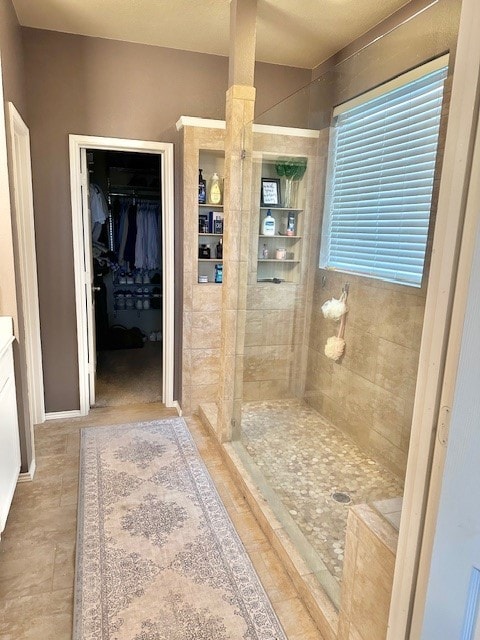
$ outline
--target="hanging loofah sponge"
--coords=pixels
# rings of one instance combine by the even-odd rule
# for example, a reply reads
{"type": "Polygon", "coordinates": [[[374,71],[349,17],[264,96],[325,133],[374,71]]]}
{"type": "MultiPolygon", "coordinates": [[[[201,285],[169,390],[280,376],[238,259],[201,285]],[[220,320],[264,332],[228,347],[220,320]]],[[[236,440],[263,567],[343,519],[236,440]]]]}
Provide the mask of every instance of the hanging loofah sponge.
{"type": "Polygon", "coordinates": [[[340,299],[331,298],[333,299],[328,300],[322,305],[321,310],[325,318],[331,319],[337,321],[346,314],[348,310],[343,293],[340,299]]]}
{"type": "Polygon", "coordinates": [[[343,355],[345,347],[345,340],[342,338],[337,336],[333,336],[328,338],[325,347],[324,352],[327,357],[335,361],[336,361],[343,355]]]}

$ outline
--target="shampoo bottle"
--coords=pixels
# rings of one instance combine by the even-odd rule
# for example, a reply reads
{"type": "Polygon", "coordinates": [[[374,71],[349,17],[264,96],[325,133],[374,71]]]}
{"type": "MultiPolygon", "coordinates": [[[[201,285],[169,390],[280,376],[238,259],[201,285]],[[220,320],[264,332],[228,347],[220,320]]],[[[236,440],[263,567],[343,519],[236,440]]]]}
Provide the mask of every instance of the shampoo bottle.
{"type": "Polygon", "coordinates": [[[199,169],[198,191],[198,203],[201,204],[206,204],[206,180],[203,178],[202,173],[202,169],[199,169]]]}
{"type": "Polygon", "coordinates": [[[216,258],[218,259],[222,259],[223,257],[223,245],[222,238],[220,238],[216,246],[216,258]]]}
{"type": "Polygon", "coordinates": [[[263,222],[262,234],[266,236],[275,236],[275,220],[272,214],[270,209],[268,209],[266,216],[263,222]]]}
{"type": "Polygon", "coordinates": [[[215,172],[212,177],[210,185],[209,196],[209,204],[221,204],[222,197],[219,178],[217,173],[215,172]]]}

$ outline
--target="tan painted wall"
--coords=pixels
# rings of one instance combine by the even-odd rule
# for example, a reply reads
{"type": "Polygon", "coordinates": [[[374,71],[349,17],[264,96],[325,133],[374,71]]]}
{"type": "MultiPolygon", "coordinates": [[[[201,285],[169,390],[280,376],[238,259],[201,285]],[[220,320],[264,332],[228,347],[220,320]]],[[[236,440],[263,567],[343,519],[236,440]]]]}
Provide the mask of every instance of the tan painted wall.
{"type": "Polygon", "coordinates": [[[5,100],[12,101],[23,118],[26,119],[27,113],[27,105],[25,85],[25,76],[22,37],[22,30],[18,22],[11,0],[3,0],[0,3],[0,50],[2,54],[2,64],[4,91],[5,100]]]}
{"type": "MultiPolygon", "coordinates": [[[[68,137],[70,133],[143,139],[177,143],[179,138],[173,125],[181,114],[223,119],[229,59],[155,47],[30,29],[24,29],[30,129],[32,137],[33,172],[41,317],[47,412],[78,409],[78,387],[72,239],[69,184],[68,137]]],[[[310,80],[310,71],[260,64],[257,66],[258,108],[265,109],[310,80]]],[[[176,184],[181,182],[180,164],[177,159],[176,184]]],[[[181,284],[181,261],[177,263],[178,284],[181,284]]],[[[176,214],[180,225],[182,214],[177,208],[176,214]]]]}

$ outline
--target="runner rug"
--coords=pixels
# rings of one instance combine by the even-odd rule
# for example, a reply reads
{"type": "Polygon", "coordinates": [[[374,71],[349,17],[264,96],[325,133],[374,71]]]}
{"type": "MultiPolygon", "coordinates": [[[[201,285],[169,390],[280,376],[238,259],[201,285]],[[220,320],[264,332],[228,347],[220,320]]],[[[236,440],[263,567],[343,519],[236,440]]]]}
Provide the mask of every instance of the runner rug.
{"type": "Polygon", "coordinates": [[[81,430],[80,482],[75,589],[74,640],[286,640],[285,635],[182,418],[81,430]]]}

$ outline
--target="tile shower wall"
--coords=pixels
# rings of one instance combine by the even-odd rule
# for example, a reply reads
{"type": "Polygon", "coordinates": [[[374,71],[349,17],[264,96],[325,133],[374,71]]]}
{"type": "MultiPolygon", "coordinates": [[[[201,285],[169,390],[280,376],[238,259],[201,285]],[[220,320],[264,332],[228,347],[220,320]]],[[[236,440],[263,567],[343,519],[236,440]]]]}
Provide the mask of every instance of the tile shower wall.
{"type": "MultiPolygon", "coordinates": [[[[317,242],[318,230],[319,192],[323,192],[326,162],[327,138],[321,131],[316,136],[308,137],[260,133],[254,134],[254,150],[260,153],[281,156],[296,155],[308,157],[308,167],[304,179],[304,203],[299,204],[305,208],[299,215],[299,226],[302,237],[298,284],[288,283],[257,283],[258,232],[260,221],[258,211],[259,193],[252,193],[252,212],[256,211],[251,228],[251,237],[247,302],[244,365],[243,398],[245,402],[260,400],[271,400],[302,396],[306,365],[305,341],[304,340],[313,271],[310,264],[311,246],[317,242]]],[[[261,174],[260,161],[253,170],[261,174]]]]}
{"type": "Polygon", "coordinates": [[[404,474],[408,449],[425,301],[425,290],[317,269],[313,298],[312,319],[309,341],[305,399],[329,421],[353,437],[362,448],[400,475],[404,474]],[[345,280],[350,283],[349,308],[345,333],[346,347],[344,357],[337,363],[324,356],[324,348],[327,338],[337,333],[338,324],[324,318],[321,312],[323,302],[332,297],[338,298],[345,280]]]}
{"type": "Polygon", "coordinates": [[[198,174],[200,150],[223,151],[225,130],[202,127],[184,126],[183,131],[183,182],[184,228],[183,298],[184,310],[183,314],[182,389],[182,409],[185,415],[190,415],[202,402],[216,402],[218,391],[221,324],[221,285],[211,283],[198,285],[197,276],[198,248],[197,234],[198,230],[198,174]]]}
{"type": "Polygon", "coordinates": [[[403,477],[406,469],[427,287],[441,169],[451,89],[451,74],[445,84],[442,123],[439,136],[437,167],[433,189],[431,222],[426,253],[423,287],[419,288],[384,282],[376,279],[318,269],[319,239],[311,257],[316,262],[312,267],[314,281],[311,296],[311,313],[307,336],[307,361],[305,385],[305,400],[334,425],[350,435],[370,455],[384,464],[392,471],[403,477]],[[344,357],[337,364],[324,355],[325,342],[338,331],[338,324],[323,318],[320,307],[328,299],[340,296],[343,285],[348,281],[350,286],[345,336],[346,346],[344,357]]]}

